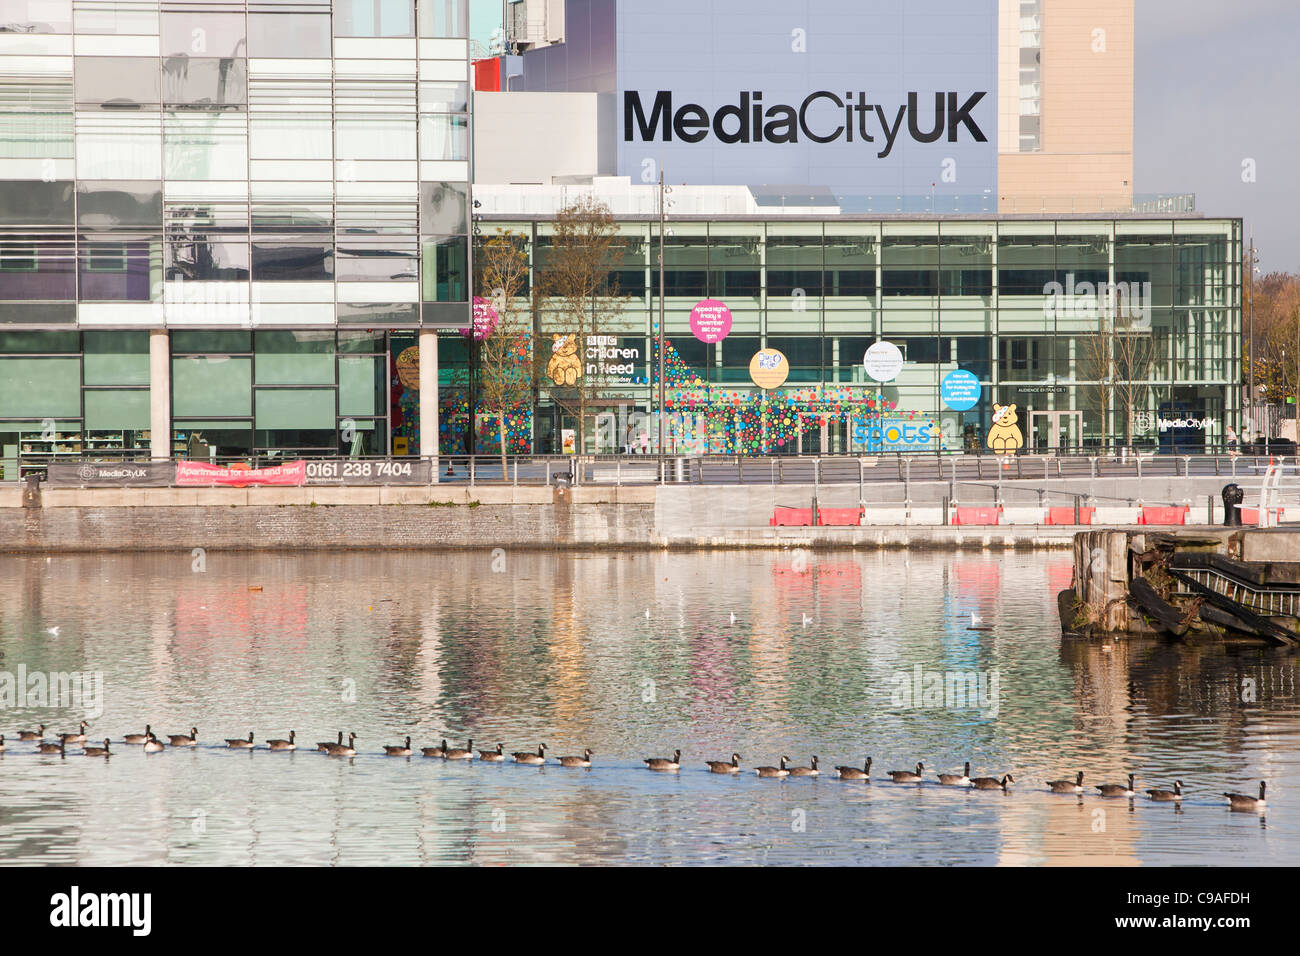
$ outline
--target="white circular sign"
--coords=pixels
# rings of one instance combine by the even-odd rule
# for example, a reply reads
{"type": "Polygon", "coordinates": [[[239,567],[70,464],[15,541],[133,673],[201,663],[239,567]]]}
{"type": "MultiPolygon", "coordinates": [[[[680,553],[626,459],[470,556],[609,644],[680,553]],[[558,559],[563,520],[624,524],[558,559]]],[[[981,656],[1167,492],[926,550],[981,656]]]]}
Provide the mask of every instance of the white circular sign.
{"type": "Polygon", "coordinates": [[[878,341],[868,348],[864,357],[864,367],[869,377],[878,382],[890,381],[896,378],[903,366],[903,356],[898,347],[892,343],[885,341],[878,341]]]}

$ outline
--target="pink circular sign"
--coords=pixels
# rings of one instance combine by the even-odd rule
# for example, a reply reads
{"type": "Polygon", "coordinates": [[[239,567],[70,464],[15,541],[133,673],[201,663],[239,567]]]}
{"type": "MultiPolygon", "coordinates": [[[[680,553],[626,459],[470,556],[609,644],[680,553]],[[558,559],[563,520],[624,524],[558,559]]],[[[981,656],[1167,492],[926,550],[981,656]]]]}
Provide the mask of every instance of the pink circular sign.
{"type": "Polygon", "coordinates": [[[728,307],[719,300],[707,299],[698,303],[693,309],[690,316],[690,328],[695,337],[706,343],[716,343],[726,338],[732,327],[732,314],[728,307]]]}
{"type": "Polygon", "coordinates": [[[494,330],[498,321],[498,313],[491,306],[489,300],[475,295],[472,307],[473,327],[461,329],[461,334],[467,337],[472,336],[475,341],[481,342],[488,338],[494,330]]]}

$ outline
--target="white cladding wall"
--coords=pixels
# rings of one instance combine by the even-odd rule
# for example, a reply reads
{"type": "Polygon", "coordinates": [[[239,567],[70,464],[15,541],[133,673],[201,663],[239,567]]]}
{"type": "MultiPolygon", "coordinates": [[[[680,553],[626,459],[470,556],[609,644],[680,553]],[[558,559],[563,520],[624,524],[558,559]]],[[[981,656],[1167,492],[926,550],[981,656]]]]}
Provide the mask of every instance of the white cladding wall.
{"type": "Polygon", "coordinates": [[[616,164],[613,145],[614,103],[611,95],[594,93],[478,92],[474,94],[475,137],[474,148],[474,179],[478,182],[500,184],[551,184],[558,178],[612,175],[616,164]]]}

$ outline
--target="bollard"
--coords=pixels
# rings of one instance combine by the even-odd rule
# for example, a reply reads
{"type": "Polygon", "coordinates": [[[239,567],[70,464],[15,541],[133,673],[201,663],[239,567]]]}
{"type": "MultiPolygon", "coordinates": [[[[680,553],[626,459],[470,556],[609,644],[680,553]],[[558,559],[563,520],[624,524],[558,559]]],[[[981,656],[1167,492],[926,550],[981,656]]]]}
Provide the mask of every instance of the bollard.
{"type": "Polygon", "coordinates": [[[944,496],[942,500],[942,523],[945,527],[950,524],[949,513],[951,500],[948,496],[944,496]]]}
{"type": "Polygon", "coordinates": [[[1225,511],[1224,527],[1239,527],[1242,523],[1240,511],[1240,505],[1244,499],[1244,492],[1236,483],[1229,483],[1223,487],[1221,492],[1225,511]]]}

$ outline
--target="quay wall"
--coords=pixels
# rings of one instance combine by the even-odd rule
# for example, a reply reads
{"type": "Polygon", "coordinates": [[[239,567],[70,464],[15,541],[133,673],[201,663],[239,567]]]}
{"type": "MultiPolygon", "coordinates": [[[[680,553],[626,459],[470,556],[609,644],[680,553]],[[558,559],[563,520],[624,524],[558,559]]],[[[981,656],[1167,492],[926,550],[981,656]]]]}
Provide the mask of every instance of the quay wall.
{"type": "MultiPolygon", "coordinates": [[[[561,493],[549,487],[433,487],[423,488],[274,488],[42,489],[41,500],[24,508],[21,489],[0,489],[0,552],[38,553],[114,551],[419,549],[442,550],[507,548],[528,550],[789,548],[838,549],[1026,549],[1070,547],[1074,528],[1040,526],[942,527],[936,508],[927,526],[899,505],[895,523],[881,526],[819,527],[769,527],[773,506],[811,503],[813,487],[783,486],[775,488],[584,486],[561,493]]],[[[820,507],[857,507],[859,489],[854,485],[816,488],[820,507]]]]}

